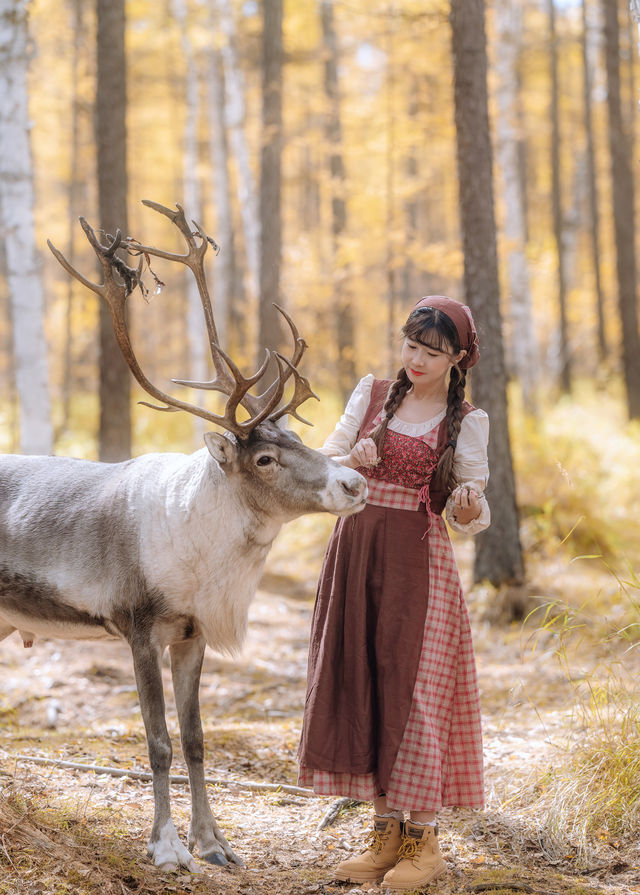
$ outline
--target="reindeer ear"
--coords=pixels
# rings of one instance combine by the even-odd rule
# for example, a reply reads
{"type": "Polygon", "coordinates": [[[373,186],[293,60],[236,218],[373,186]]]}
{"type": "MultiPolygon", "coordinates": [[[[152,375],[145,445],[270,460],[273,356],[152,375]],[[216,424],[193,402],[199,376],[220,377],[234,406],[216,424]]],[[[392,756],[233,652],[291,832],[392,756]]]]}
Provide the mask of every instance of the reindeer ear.
{"type": "Polygon", "coordinates": [[[237,456],[237,447],[234,441],[216,432],[206,432],[204,435],[204,440],[207,448],[214,459],[222,466],[233,463],[237,456]]]}

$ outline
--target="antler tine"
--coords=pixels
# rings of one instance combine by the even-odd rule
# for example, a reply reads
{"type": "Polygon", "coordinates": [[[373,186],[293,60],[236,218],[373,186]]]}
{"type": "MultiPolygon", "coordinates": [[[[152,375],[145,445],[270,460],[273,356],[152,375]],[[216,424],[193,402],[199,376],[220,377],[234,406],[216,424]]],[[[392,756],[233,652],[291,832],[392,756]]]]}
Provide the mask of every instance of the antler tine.
{"type": "MultiPolygon", "coordinates": [[[[248,383],[247,388],[250,388],[260,380],[266,371],[272,353],[267,349],[265,359],[263,363],[256,373],[249,377],[244,377],[241,373],[239,369],[228,355],[216,344],[214,348],[228,365],[232,372],[236,382],[240,379],[244,382],[248,383]]],[[[221,389],[217,379],[205,381],[198,381],[178,379],[173,378],[172,381],[177,384],[198,389],[221,391],[225,394],[228,393],[221,389]]]]}
{"type": "MultiPolygon", "coordinates": [[[[287,363],[285,382],[290,378],[292,371],[299,363],[307,347],[307,343],[299,335],[299,333],[292,319],[282,307],[274,303],[273,306],[280,312],[287,322],[292,332],[294,343],[294,351],[292,356],[289,360],[283,359],[287,363]]],[[[278,376],[265,390],[261,395],[257,396],[248,395],[245,404],[252,414],[256,413],[260,413],[265,406],[270,405],[273,395],[279,386],[280,380],[278,376]]]]}
{"type": "Polygon", "coordinates": [[[144,198],[142,204],[165,216],[175,225],[182,235],[187,245],[187,252],[183,254],[170,252],[142,244],[135,240],[129,239],[128,244],[130,249],[167,260],[181,263],[190,268],[194,276],[203,309],[216,377],[219,382],[216,389],[226,394],[235,387],[233,382],[212,346],[220,345],[204,268],[204,258],[210,240],[200,225],[194,222],[197,234],[201,241],[199,245],[188,223],[182,206],[176,202],[176,210],[144,198]]]}
{"type": "MultiPolygon", "coordinates": [[[[73,267],[59,250],[48,240],[48,244],[53,254],[67,272],[105,300],[108,305],[115,335],[121,351],[133,375],[144,390],[154,398],[169,406],[156,408],[166,411],[170,409],[183,410],[198,416],[207,421],[224,425],[229,422],[225,427],[241,437],[246,437],[247,430],[240,428],[241,424],[233,425],[233,420],[227,420],[202,408],[177,399],[153,385],[147,378],[140,367],[130,341],[125,313],[126,301],[131,290],[129,284],[118,283],[114,276],[114,268],[115,258],[111,250],[119,237],[118,233],[109,246],[103,246],[98,239],[94,230],[84,218],[79,218],[81,225],[103,268],[105,280],[103,284],[93,283],[73,267]]],[[[131,275],[132,279],[136,281],[141,269],[140,264],[137,271],[122,265],[131,275]]]]}
{"type": "Polygon", "coordinates": [[[297,414],[296,410],[303,402],[312,397],[319,401],[320,399],[311,388],[308,379],[300,374],[298,370],[285,358],[278,354],[275,355],[290,367],[295,379],[294,394],[289,402],[270,416],[271,420],[276,421],[286,414],[290,415],[307,425],[313,425],[308,421],[297,414]]]}

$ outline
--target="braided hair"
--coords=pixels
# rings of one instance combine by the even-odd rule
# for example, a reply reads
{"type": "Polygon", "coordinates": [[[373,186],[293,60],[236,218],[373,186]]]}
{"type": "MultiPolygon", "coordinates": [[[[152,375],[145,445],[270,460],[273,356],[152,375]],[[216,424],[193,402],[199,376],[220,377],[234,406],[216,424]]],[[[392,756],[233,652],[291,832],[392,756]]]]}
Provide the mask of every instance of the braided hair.
{"type": "MultiPolygon", "coordinates": [[[[456,484],[453,475],[453,461],[462,419],[462,405],[465,397],[466,371],[454,365],[451,369],[447,400],[446,418],[447,430],[447,444],[435,468],[432,481],[434,486],[451,492],[456,484]]],[[[454,354],[459,354],[461,347],[457,330],[451,318],[438,308],[422,307],[412,312],[402,329],[403,337],[441,351],[450,351],[454,354]]],[[[395,380],[390,388],[383,409],[384,414],[381,421],[369,435],[376,445],[380,457],[388,425],[412,385],[403,366],[398,372],[395,380]]]]}

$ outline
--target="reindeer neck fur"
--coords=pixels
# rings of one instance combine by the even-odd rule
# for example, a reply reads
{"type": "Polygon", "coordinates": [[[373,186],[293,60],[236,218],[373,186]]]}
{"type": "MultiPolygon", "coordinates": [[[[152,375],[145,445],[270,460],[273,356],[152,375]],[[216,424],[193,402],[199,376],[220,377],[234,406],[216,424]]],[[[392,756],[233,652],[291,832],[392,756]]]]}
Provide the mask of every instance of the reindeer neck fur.
{"type": "Polygon", "coordinates": [[[236,477],[225,473],[204,447],[192,455],[174,459],[159,480],[151,483],[156,493],[157,512],[143,521],[140,533],[141,561],[146,579],[163,593],[169,606],[177,612],[190,615],[197,621],[209,646],[218,650],[233,652],[240,647],[246,632],[248,607],[254,595],[270,547],[285,519],[275,520],[255,506],[238,485],[236,477]]]}

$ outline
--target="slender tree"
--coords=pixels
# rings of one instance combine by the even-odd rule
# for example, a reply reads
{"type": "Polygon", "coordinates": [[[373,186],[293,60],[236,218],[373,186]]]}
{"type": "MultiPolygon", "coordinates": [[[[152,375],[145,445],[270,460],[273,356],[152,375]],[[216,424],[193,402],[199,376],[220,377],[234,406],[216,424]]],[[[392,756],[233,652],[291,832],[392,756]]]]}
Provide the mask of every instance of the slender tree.
{"type": "Polygon", "coordinates": [[[560,322],[560,386],[567,393],[571,388],[571,364],[567,314],[566,263],[564,247],[564,226],[562,210],[561,173],[560,169],[561,163],[558,63],[558,44],[556,22],[555,0],[547,0],[551,86],[551,106],[550,110],[552,130],[551,143],[552,203],[553,229],[556,248],[558,288],[558,302],[560,322]]]}
{"type": "Polygon", "coordinates": [[[345,172],[342,151],[342,127],[338,75],[339,55],[333,15],[334,6],[332,0],[320,0],[324,59],[324,86],[327,105],[325,132],[329,148],[329,165],[332,213],[333,266],[335,281],[334,299],[335,305],[335,328],[338,350],[338,380],[341,393],[345,404],[356,380],[354,350],[354,324],[348,287],[349,269],[338,261],[341,239],[345,233],[347,218],[345,172]]]}
{"type": "Polygon", "coordinates": [[[464,284],[466,300],[473,311],[479,332],[483,358],[473,372],[473,400],[487,412],[491,422],[489,457],[491,476],[488,494],[493,516],[492,526],[476,538],[475,580],[487,579],[496,584],[521,581],[524,575],[507,414],[506,379],[503,350],[492,179],[492,152],[489,127],[487,92],[487,66],[484,0],[451,0],[451,19],[454,71],[455,114],[461,226],[464,256],[464,284]]]}
{"type": "MultiPolygon", "coordinates": [[[[171,7],[180,29],[181,44],[185,70],[185,88],[184,93],[186,109],[183,142],[183,191],[184,207],[189,218],[198,221],[202,220],[201,191],[198,175],[199,149],[198,144],[198,126],[200,107],[200,85],[196,54],[190,32],[190,7],[187,0],[172,0],[171,7]]],[[[185,267],[184,276],[184,286],[187,298],[187,338],[189,349],[189,378],[196,382],[206,380],[208,370],[206,344],[203,327],[202,306],[196,280],[185,267]]],[[[205,421],[194,416],[192,425],[195,444],[200,446],[205,428],[205,421]]]]}
{"type": "MultiPolygon", "coordinates": [[[[100,226],[105,233],[114,234],[117,229],[128,236],[127,207],[125,0],[97,0],[97,60],[96,129],[99,214],[100,226]]],[[[99,455],[101,460],[112,462],[128,459],[131,453],[130,374],[116,341],[106,303],[100,302],[100,404],[99,455]]]]}
{"type": "Polygon", "coordinates": [[[504,232],[506,247],[511,332],[510,349],[511,364],[520,381],[525,406],[530,413],[535,412],[535,391],[538,369],[537,343],[533,319],[528,266],[526,254],[526,218],[520,166],[519,103],[519,90],[518,63],[522,42],[522,9],[517,0],[495,0],[495,18],[498,42],[496,58],[498,114],[497,118],[498,140],[498,159],[503,182],[505,211],[504,232]]]}
{"type": "Polygon", "coordinates": [[[634,181],[631,163],[629,137],[624,127],[622,113],[620,87],[618,0],[602,0],[605,38],[605,55],[607,78],[608,135],[613,189],[613,208],[619,312],[622,329],[622,363],[626,389],[628,414],[631,419],[640,418],[640,339],[638,331],[635,249],[634,181]]]}
{"type": "Polygon", "coordinates": [[[225,117],[231,153],[237,169],[237,190],[244,237],[246,261],[248,270],[248,289],[250,297],[254,299],[258,297],[260,274],[260,219],[256,187],[251,165],[249,148],[244,128],[246,113],[244,95],[245,91],[243,73],[237,56],[236,45],[237,41],[234,16],[230,0],[214,0],[221,33],[225,36],[220,50],[223,63],[225,94],[225,117]]]}
{"type": "Polygon", "coordinates": [[[261,358],[266,347],[278,347],[282,338],[279,316],[274,310],[273,303],[280,303],[280,277],[282,246],[281,201],[282,107],[282,64],[283,46],[282,23],[282,0],[263,0],[264,23],[263,28],[262,136],[260,180],[260,289],[258,353],[261,358]]]}
{"type": "Polygon", "coordinates": [[[217,327],[221,344],[230,350],[229,337],[230,323],[233,315],[234,337],[239,337],[238,328],[242,315],[238,306],[243,296],[237,274],[234,224],[231,200],[231,188],[229,174],[229,152],[224,113],[224,78],[221,54],[215,43],[215,8],[210,6],[211,41],[207,51],[207,68],[209,144],[214,185],[214,198],[217,216],[216,238],[221,248],[218,257],[213,253],[213,277],[217,327]]]}
{"type": "Polygon", "coordinates": [[[604,301],[601,278],[600,263],[599,210],[596,173],[595,144],[592,115],[593,71],[594,60],[593,55],[593,38],[588,15],[587,0],[582,0],[581,6],[582,20],[581,44],[583,67],[583,94],[587,160],[587,175],[589,198],[589,211],[590,215],[589,226],[595,289],[598,337],[598,348],[600,360],[604,360],[607,353],[607,341],[604,314],[604,301]]]}
{"type": "Polygon", "coordinates": [[[27,80],[29,60],[28,3],[24,0],[0,0],[0,225],[4,246],[13,325],[13,349],[16,385],[20,404],[20,448],[23,453],[50,454],[53,450],[53,436],[49,393],[47,351],[44,328],[44,293],[37,258],[33,210],[34,202],[33,170],[30,140],[30,119],[28,107],[27,80]]]}

